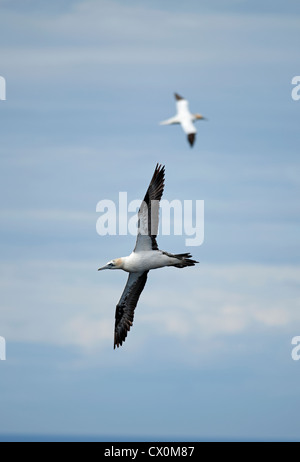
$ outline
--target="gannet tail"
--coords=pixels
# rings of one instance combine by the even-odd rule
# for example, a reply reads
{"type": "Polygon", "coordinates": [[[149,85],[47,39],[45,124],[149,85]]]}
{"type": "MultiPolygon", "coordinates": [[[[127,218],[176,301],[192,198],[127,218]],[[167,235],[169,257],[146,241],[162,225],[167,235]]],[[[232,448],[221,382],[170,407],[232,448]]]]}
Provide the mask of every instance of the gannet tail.
{"type": "Polygon", "coordinates": [[[180,262],[174,267],[182,268],[190,266],[195,266],[196,263],[200,263],[195,260],[192,259],[192,255],[188,253],[183,253],[185,254],[177,254],[173,256],[178,259],[180,262]]]}
{"type": "Polygon", "coordinates": [[[179,268],[184,268],[190,266],[195,266],[195,264],[200,263],[197,261],[192,259],[192,255],[190,253],[176,254],[171,254],[166,252],[162,252],[166,255],[172,258],[174,258],[178,259],[178,264],[171,265],[179,268]]]}

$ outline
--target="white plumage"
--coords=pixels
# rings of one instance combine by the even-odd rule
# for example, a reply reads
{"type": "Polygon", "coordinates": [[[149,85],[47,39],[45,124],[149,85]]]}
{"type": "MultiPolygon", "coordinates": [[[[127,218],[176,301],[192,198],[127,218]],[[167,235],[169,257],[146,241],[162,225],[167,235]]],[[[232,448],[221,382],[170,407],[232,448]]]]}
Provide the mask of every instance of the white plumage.
{"type": "Polygon", "coordinates": [[[187,138],[191,146],[194,144],[197,131],[195,126],[193,122],[197,120],[206,120],[201,114],[192,114],[189,109],[188,101],[176,93],[175,94],[177,112],[176,116],[175,116],[160,123],[160,125],[167,125],[180,124],[183,130],[187,136],[187,138]]]}
{"type": "Polygon", "coordinates": [[[164,185],[164,181],[165,167],[157,164],[156,168],[143,202],[140,207],[138,215],[139,220],[138,227],[138,232],[136,244],[134,251],[128,256],[116,259],[109,262],[98,270],[111,269],[121,269],[129,273],[128,281],[120,300],[116,308],[115,323],[114,348],[122,345],[126,338],[131,326],[133,325],[134,313],[137,303],[146,283],[148,272],[153,269],[161,268],[167,266],[174,266],[179,268],[183,268],[189,266],[194,266],[197,262],[191,259],[191,255],[188,253],[174,255],[158,249],[156,238],[158,232],[159,214],[159,203],[163,193],[164,185]]]}

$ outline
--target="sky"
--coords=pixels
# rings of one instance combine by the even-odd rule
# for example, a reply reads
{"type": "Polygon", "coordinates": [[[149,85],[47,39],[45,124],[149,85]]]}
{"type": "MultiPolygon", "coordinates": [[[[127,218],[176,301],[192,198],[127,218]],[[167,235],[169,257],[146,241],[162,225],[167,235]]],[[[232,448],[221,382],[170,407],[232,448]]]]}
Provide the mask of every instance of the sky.
{"type": "Polygon", "coordinates": [[[0,100],[0,334],[6,340],[6,361],[0,361],[0,439],[43,436],[121,440],[300,440],[299,426],[300,400],[300,362],[292,361],[292,338],[300,335],[299,192],[300,101],[292,99],[292,79],[299,74],[300,6],[298,1],[200,0],[179,1],[55,0],[0,0],[0,75],[6,80],[6,100],[0,100]],[[130,254],[136,244],[134,235],[98,235],[96,228],[100,213],[95,210],[100,200],[112,200],[118,205],[119,192],[127,192],[128,202],[143,198],[157,162],[166,165],[164,200],[204,201],[204,242],[199,246],[186,247],[186,235],[158,235],[159,248],[174,253],[190,252],[200,264],[182,270],[166,268],[151,272],[135,313],[134,325],[121,349],[113,350],[114,311],[128,276],[122,272],[97,272],[108,260],[130,254]],[[159,122],[175,114],[174,91],[188,99],[191,111],[203,114],[209,120],[197,122],[197,141],[191,150],[180,126],[159,126],[159,122]]]}

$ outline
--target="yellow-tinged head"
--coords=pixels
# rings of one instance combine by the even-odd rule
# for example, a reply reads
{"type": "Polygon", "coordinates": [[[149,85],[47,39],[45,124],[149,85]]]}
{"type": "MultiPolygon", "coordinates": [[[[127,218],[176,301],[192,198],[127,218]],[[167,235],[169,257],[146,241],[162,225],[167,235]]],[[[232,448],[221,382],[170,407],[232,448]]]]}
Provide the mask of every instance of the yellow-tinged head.
{"type": "Polygon", "coordinates": [[[110,261],[104,266],[98,269],[98,271],[108,269],[122,269],[123,263],[122,258],[118,258],[110,261]]]}
{"type": "Polygon", "coordinates": [[[207,120],[205,117],[200,114],[196,113],[198,114],[194,114],[195,119],[198,120],[207,120]]]}

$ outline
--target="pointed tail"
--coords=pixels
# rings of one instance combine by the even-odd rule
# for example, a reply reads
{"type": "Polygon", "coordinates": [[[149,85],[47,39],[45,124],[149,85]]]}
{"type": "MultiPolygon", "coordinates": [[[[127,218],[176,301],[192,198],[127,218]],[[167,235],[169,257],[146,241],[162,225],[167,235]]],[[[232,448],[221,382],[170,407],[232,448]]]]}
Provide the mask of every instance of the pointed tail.
{"type": "Polygon", "coordinates": [[[176,258],[179,260],[179,263],[175,265],[174,266],[178,268],[182,268],[190,266],[195,266],[196,263],[200,263],[197,261],[192,259],[192,255],[188,253],[183,253],[185,254],[177,254],[172,256],[176,258]]]}

